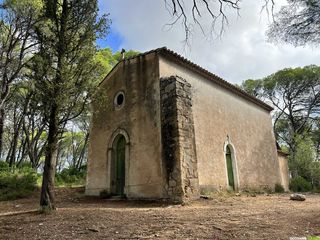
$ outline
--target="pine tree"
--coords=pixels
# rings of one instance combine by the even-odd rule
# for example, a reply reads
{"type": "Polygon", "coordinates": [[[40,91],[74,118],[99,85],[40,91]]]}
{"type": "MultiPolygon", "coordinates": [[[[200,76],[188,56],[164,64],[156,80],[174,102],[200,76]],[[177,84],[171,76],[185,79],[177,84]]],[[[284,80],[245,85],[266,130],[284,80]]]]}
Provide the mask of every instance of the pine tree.
{"type": "Polygon", "coordinates": [[[54,198],[54,183],[56,166],[58,142],[65,125],[71,120],[80,115],[84,108],[90,95],[90,89],[95,77],[95,72],[94,55],[96,51],[95,46],[96,37],[100,34],[105,34],[108,28],[109,22],[107,16],[103,16],[98,19],[98,14],[97,1],[93,0],[46,0],[44,3],[44,16],[45,20],[37,30],[37,39],[40,45],[38,54],[35,56],[32,68],[36,82],[36,88],[41,97],[43,106],[45,106],[45,113],[48,125],[47,142],[41,194],[40,205],[43,210],[51,210],[55,209],[54,198]]]}

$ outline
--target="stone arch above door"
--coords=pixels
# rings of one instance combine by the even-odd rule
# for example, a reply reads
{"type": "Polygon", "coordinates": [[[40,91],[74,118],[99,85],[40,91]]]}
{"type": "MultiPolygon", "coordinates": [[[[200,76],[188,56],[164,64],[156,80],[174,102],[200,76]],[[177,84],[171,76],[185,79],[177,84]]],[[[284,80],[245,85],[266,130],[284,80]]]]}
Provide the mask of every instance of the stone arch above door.
{"type": "Polygon", "coordinates": [[[118,129],[114,131],[109,141],[108,148],[112,148],[113,146],[114,141],[119,135],[123,135],[126,141],[126,144],[129,144],[130,142],[129,136],[127,132],[123,129],[119,128],[118,129]]]}

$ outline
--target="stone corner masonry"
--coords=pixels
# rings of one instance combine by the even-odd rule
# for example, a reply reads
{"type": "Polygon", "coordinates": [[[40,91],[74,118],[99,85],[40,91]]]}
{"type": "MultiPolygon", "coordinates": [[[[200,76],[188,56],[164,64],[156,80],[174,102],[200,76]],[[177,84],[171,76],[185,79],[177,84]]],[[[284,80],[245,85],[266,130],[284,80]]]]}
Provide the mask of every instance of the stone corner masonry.
{"type": "Polygon", "coordinates": [[[195,143],[194,125],[192,109],[192,96],[191,85],[185,80],[178,76],[173,76],[160,79],[161,107],[161,129],[164,164],[166,172],[166,191],[170,200],[177,202],[184,202],[190,200],[199,198],[199,185],[197,165],[197,159],[195,143]]]}

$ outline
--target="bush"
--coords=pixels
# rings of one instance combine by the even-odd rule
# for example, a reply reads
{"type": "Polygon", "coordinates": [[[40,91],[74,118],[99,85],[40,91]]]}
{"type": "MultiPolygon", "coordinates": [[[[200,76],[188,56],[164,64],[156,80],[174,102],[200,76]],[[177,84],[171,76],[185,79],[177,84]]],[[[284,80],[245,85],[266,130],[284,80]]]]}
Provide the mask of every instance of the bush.
{"type": "Polygon", "coordinates": [[[284,193],[285,192],[284,188],[281,184],[277,183],[275,185],[275,192],[278,193],[284,193]]]}
{"type": "Polygon", "coordinates": [[[0,172],[7,172],[11,169],[10,168],[8,163],[4,161],[0,161],[0,172]]]}
{"type": "Polygon", "coordinates": [[[86,171],[86,167],[84,166],[79,170],[75,168],[66,168],[61,171],[61,172],[56,174],[56,185],[61,186],[84,185],[83,184],[85,183],[86,171]]]}
{"type": "Polygon", "coordinates": [[[302,177],[300,176],[298,176],[290,180],[290,182],[289,186],[290,190],[294,191],[295,192],[305,192],[310,191],[312,190],[312,186],[311,183],[306,180],[302,177]]]}
{"type": "Polygon", "coordinates": [[[11,172],[11,170],[5,171],[0,171],[0,201],[11,200],[26,197],[32,193],[36,187],[37,177],[36,173],[34,171],[30,171],[30,169],[28,169],[28,171],[18,169],[14,172],[11,172]]]}

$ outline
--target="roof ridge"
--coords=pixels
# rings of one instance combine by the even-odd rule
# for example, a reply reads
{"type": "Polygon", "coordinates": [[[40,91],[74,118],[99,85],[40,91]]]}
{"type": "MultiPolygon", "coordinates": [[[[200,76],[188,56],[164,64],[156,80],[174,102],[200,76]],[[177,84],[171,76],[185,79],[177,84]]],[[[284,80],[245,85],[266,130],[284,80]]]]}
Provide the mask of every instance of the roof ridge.
{"type": "Polygon", "coordinates": [[[168,50],[168,48],[164,46],[165,47],[162,47],[154,49],[141,53],[135,55],[130,57],[125,57],[122,59],[118,61],[120,62],[133,59],[141,56],[147,55],[154,52],[159,52],[165,50],[169,51],[168,50]]]}

